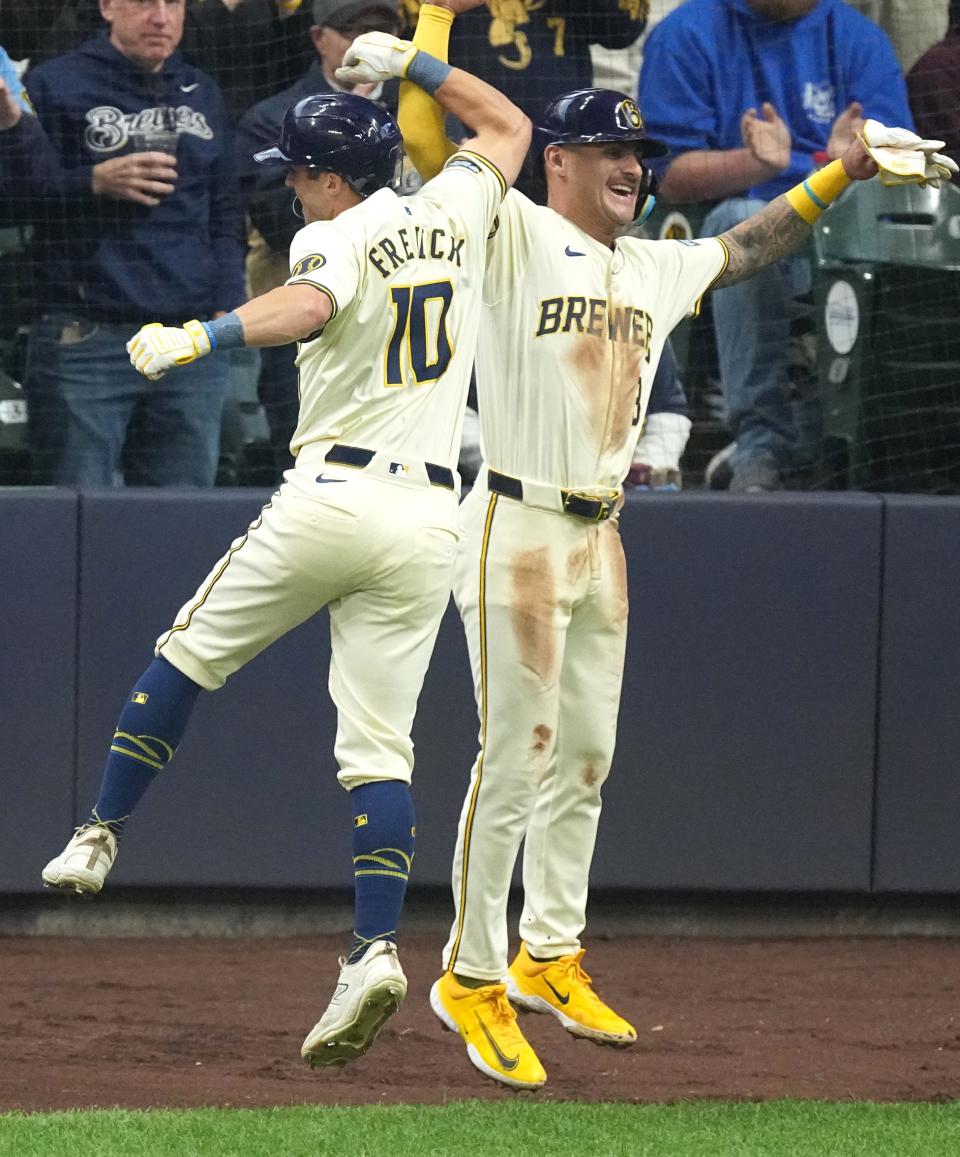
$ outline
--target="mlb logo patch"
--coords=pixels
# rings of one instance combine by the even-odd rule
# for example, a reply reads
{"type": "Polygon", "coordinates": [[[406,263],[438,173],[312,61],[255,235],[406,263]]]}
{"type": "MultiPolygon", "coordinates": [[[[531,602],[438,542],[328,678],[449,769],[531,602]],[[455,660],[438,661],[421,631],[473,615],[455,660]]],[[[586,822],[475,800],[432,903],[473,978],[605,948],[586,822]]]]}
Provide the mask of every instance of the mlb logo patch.
{"type": "Polygon", "coordinates": [[[409,474],[410,470],[409,466],[400,462],[391,462],[389,466],[389,472],[393,475],[404,475],[409,474]]]}
{"type": "Polygon", "coordinates": [[[131,702],[140,705],[146,704],[150,694],[138,691],[133,693],[131,697],[131,702]]]}

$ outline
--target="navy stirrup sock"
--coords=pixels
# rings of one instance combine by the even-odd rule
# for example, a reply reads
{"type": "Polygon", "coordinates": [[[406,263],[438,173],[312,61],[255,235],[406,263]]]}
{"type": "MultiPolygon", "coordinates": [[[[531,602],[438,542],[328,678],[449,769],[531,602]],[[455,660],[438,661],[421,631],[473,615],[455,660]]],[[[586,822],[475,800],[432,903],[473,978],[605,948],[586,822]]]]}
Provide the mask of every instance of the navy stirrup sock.
{"type": "Polygon", "coordinates": [[[415,833],[415,814],[409,785],[398,781],[379,781],[354,788],[350,793],[353,810],[353,856],[355,887],[355,921],[354,940],[347,958],[347,963],[356,963],[374,940],[395,939],[414,853],[415,833]]]}
{"type": "Polygon", "coordinates": [[[182,738],[201,687],[164,659],[156,658],[134,685],[118,721],[104,769],[98,799],[85,826],[106,826],[119,838],[129,816],[155,777],[172,758],[182,738]]]}

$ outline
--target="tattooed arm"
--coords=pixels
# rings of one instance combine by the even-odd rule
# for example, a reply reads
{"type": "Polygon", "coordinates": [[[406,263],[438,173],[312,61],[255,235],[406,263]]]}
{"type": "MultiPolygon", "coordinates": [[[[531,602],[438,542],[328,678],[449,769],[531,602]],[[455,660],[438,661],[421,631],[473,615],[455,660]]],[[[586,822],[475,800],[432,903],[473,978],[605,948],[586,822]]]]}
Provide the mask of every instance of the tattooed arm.
{"type": "Polygon", "coordinates": [[[729,258],[726,268],[713,287],[720,288],[734,284],[751,276],[764,267],[801,250],[812,234],[812,225],[803,219],[787,199],[785,195],[781,195],[753,216],[719,236],[728,251],[729,258]]]}
{"type": "Polygon", "coordinates": [[[813,223],[828,204],[852,181],[868,180],[878,172],[877,167],[859,141],[855,139],[845,151],[841,159],[773,201],[757,213],[720,236],[729,254],[727,267],[715,284],[714,289],[732,285],[751,276],[764,267],[799,251],[810,238],[813,223]]]}

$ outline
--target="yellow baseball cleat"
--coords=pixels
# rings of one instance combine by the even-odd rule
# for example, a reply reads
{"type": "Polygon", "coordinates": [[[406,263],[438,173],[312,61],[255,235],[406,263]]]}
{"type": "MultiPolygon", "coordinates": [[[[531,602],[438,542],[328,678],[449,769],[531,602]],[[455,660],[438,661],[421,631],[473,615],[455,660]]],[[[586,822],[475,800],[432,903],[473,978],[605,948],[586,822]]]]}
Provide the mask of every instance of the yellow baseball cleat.
{"type": "Polygon", "coordinates": [[[459,1034],[466,1044],[469,1059],[483,1074],[514,1089],[537,1089],[545,1083],[546,1073],[534,1051],[521,1032],[515,1012],[507,999],[505,985],[494,983],[475,989],[462,986],[448,970],[432,987],[430,997],[431,1008],[446,1027],[459,1034]]]}
{"type": "Polygon", "coordinates": [[[527,1011],[551,1013],[573,1035],[604,1045],[627,1047],[636,1041],[636,1030],[602,1001],[593,990],[590,976],[580,967],[585,950],[550,961],[538,961],[531,957],[524,943],[506,975],[506,988],[510,1001],[527,1011]]]}

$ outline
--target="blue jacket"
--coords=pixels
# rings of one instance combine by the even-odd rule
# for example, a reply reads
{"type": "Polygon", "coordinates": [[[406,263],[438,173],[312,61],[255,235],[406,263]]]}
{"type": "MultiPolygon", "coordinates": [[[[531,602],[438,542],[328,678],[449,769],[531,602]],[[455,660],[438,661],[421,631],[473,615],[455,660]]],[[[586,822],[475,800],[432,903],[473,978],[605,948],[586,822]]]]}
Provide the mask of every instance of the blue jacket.
{"type": "Polygon", "coordinates": [[[654,28],[646,42],[639,84],[639,103],[649,134],[666,142],[675,156],[693,150],[727,150],[741,147],[740,117],[748,109],[769,100],[791,129],[793,151],[790,167],[774,179],[747,191],[747,195],[770,200],[804,179],[813,167],[813,154],[825,148],[833,122],[853,100],[863,103],[863,115],[893,126],[913,128],[903,75],[889,40],[878,26],[841,0],[823,0],[806,16],[791,22],[773,22],[754,13],[747,0],[686,0],[654,28]]]}
{"type": "Polygon", "coordinates": [[[35,221],[41,282],[40,297],[44,310],[61,309],[100,320],[133,323],[151,320],[173,323],[233,308],[244,300],[244,245],[242,212],[232,169],[232,146],[221,93],[212,80],[174,54],[158,73],[146,73],[112,46],[105,32],[85,42],[79,49],[41,64],[29,73],[26,86],[39,120],[58,155],[62,171],[59,184],[39,206],[35,221]],[[90,191],[91,169],[96,164],[133,150],[130,134],[165,126],[175,128],[178,174],[174,191],[153,208],[93,195],[90,191]]]}

